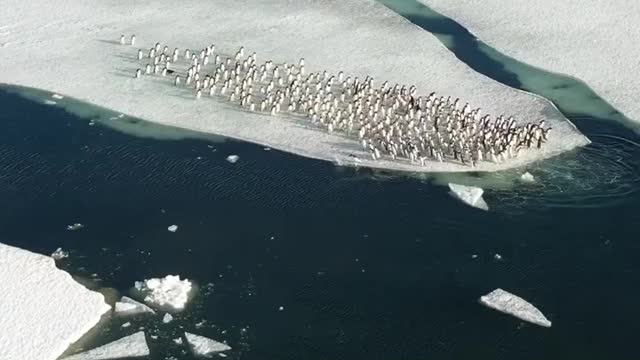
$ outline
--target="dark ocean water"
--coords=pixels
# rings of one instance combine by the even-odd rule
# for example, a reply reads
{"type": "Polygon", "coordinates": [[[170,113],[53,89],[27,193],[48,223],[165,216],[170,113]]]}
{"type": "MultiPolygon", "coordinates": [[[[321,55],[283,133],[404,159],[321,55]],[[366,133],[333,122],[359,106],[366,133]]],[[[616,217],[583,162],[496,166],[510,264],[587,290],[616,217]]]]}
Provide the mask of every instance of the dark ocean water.
{"type": "MultiPolygon", "coordinates": [[[[60,246],[72,254],[58,265],[97,289],[112,288],[125,295],[136,280],[175,274],[194,280],[200,289],[186,310],[167,325],[159,317],[110,318],[81,345],[90,348],[145,328],[152,350],[152,359],[192,359],[186,348],[173,342],[184,330],[230,343],[229,359],[379,359],[383,360],[450,359],[636,359],[634,342],[640,327],[640,283],[638,230],[640,218],[640,136],[619,124],[618,113],[607,119],[563,110],[593,142],[590,146],[528,167],[538,182],[528,186],[512,180],[524,170],[491,175],[421,177],[340,167],[244,143],[201,139],[162,140],[133,136],[15,94],[0,92],[0,241],[47,255],[60,246]],[[547,330],[486,309],[476,302],[479,296],[499,287],[519,295],[538,306],[554,323],[547,330]],[[490,213],[472,209],[452,199],[442,184],[449,180],[486,185],[490,213]],[[66,225],[78,222],[86,227],[78,231],[66,231],[66,225]],[[224,160],[230,154],[240,155],[236,165],[224,160]],[[176,234],[166,231],[171,224],[180,226],[176,234]]],[[[473,60],[513,87],[525,87],[506,70],[477,54],[473,60]]],[[[157,125],[142,123],[147,132],[167,130],[157,125]]],[[[125,118],[113,121],[125,126],[139,120],[125,118]]]]}

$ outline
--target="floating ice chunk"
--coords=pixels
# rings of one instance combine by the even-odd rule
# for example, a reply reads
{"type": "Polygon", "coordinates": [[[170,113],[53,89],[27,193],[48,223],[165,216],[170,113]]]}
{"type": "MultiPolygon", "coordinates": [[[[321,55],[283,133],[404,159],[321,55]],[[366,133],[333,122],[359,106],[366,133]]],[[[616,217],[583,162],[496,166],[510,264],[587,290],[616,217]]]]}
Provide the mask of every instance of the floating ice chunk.
{"type": "Polygon", "coordinates": [[[83,228],[84,226],[83,224],[79,223],[75,223],[71,225],[69,225],[67,226],[67,230],[71,231],[75,231],[83,228]]]}
{"type": "Polygon", "coordinates": [[[20,360],[25,359],[52,360],[58,358],[70,344],[76,341],[94,326],[105,312],[109,311],[111,307],[105,303],[103,295],[89,290],[73,280],[70,274],[57,268],[53,258],[6,245],[0,243],[0,283],[2,287],[0,294],[0,325],[0,359],[5,360],[20,360]]]}
{"type": "Polygon", "coordinates": [[[57,103],[56,101],[50,100],[44,100],[44,104],[49,105],[56,105],[57,103]]]}
{"type": "Polygon", "coordinates": [[[130,322],[129,322],[127,322],[123,324],[122,323],[121,327],[126,328],[132,325],[131,324],[130,322]]]}
{"type": "Polygon", "coordinates": [[[59,100],[64,98],[65,97],[59,94],[54,93],[51,97],[55,99],[58,99],[59,100]]]}
{"type": "Polygon", "coordinates": [[[176,232],[178,228],[178,226],[176,225],[172,225],[168,227],[168,231],[172,232],[176,232]]]}
{"type": "Polygon", "coordinates": [[[170,311],[178,311],[183,310],[189,299],[189,294],[192,289],[192,284],[188,279],[180,280],[180,276],[169,275],[164,278],[154,278],[135,283],[135,288],[144,295],[144,302],[151,306],[170,311]]]}
{"type": "Polygon", "coordinates": [[[185,337],[193,352],[195,356],[201,356],[208,357],[216,353],[231,350],[231,347],[223,343],[210,339],[206,337],[193,334],[185,332],[185,337]]]}
{"type": "Polygon", "coordinates": [[[68,257],[69,256],[68,252],[62,250],[62,248],[57,248],[51,255],[51,257],[55,260],[60,260],[68,257]]]}
{"type": "Polygon", "coordinates": [[[144,332],[141,331],[125,337],[97,348],[78,354],[63,359],[65,360],[103,360],[125,358],[149,356],[149,351],[144,332]]]}
{"type": "Polygon", "coordinates": [[[115,303],[115,312],[117,315],[126,316],[139,314],[144,313],[148,313],[155,314],[154,310],[146,305],[125,296],[123,296],[120,301],[115,303]]]}
{"type": "Polygon", "coordinates": [[[177,339],[173,339],[173,342],[179,345],[181,345],[183,342],[182,338],[175,338],[177,339]]]}
{"type": "Polygon", "coordinates": [[[173,316],[169,313],[166,313],[163,318],[162,320],[164,324],[171,322],[173,320],[173,316]]]}
{"type": "Polygon", "coordinates": [[[237,155],[229,155],[226,159],[228,162],[232,163],[232,164],[237,162],[239,158],[239,156],[237,155]]]}
{"type": "Polygon", "coordinates": [[[531,173],[527,172],[523,173],[520,178],[523,182],[531,182],[529,183],[535,182],[535,178],[534,177],[531,173]]]}
{"type": "Polygon", "coordinates": [[[478,187],[468,186],[450,183],[448,185],[451,191],[450,194],[456,198],[469,205],[473,207],[478,208],[484,210],[488,210],[488,206],[482,197],[484,190],[478,187]]]}
{"type": "Polygon", "coordinates": [[[497,289],[480,298],[480,302],[485,306],[516,317],[522,320],[545,327],[551,327],[551,323],[536,307],[519,297],[501,289],[497,289]]]}

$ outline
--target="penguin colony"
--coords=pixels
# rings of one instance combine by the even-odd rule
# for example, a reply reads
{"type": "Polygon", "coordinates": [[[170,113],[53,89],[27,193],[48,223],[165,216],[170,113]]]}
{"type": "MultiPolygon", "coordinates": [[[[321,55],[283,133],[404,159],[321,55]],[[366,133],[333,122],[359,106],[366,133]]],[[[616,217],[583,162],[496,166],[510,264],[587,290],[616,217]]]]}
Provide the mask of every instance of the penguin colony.
{"type": "MultiPolygon", "coordinates": [[[[256,53],[247,54],[241,46],[233,56],[226,56],[216,51],[215,44],[196,51],[172,49],[157,42],[153,48],[137,51],[137,59],[145,63],[143,68],[136,69],[134,77],[139,79],[144,75],[173,76],[174,85],[191,89],[196,100],[206,96],[224,99],[250,111],[276,116],[283,113],[308,119],[312,124],[331,132],[339,132],[358,139],[373,160],[384,159],[407,161],[425,166],[428,161],[452,162],[475,167],[481,161],[501,162],[519,156],[525,149],[540,148],[547,142],[550,128],[545,126],[545,122],[520,124],[512,117],[481,115],[479,108],[474,109],[467,103],[463,105],[460,100],[437,95],[419,96],[415,86],[384,83],[374,87],[373,79],[368,76],[363,79],[349,77],[341,71],[336,76],[327,72],[305,73],[305,59],[300,59],[297,64],[266,62],[258,62],[256,53]],[[180,74],[175,70],[186,67],[186,71],[180,74]]],[[[130,37],[129,45],[135,45],[134,35],[130,37]]],[[[125,36],[121,35],[120,44],[126,44],[125,36]]]]}

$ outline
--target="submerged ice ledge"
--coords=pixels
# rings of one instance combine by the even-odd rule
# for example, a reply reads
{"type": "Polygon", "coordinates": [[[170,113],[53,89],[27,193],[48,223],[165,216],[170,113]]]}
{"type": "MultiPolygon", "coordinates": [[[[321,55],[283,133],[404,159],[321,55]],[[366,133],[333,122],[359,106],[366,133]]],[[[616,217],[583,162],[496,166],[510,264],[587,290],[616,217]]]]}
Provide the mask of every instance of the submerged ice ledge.
{"type": "Polygon", "coordinates": [[[0,283],[2,287],[0,294],[0,323],[2,328],[0,332],[0,359],[5,360],[23,360],[28,359],[53,360],[59,357],[69,346],[96,325],[104,313],[108,312],[111,308],[105,301],[102,294],[88,290],[71,278],[70,274],[56,268],[53,258],[6,245],[0,243],[0,283]]]}
{"type": "Polygon", "coordinates": [[[122,6],[110,4],[97,5],[100,11],[78,0],[73,0],[62,10],[42,0],[19,7],[20,11],[0,15],[2,22],[16,25],[21,34],[9,33],[11,51],[1,54],[0,70],[5,70],[7,83],[40,88],[73,97],[137,117],[164,124],[223,135],[260,144],[309,157],[350,165],[410,171],[492,171],[518,166],[589,143],[548,101],[507,87],[474,72],[456,58],[431,34],[416,27],[382,5],[366,0],[334,1],[329,4],[307,0],[267,3],[254,0],[238,1],[231,8],[218,1],[204,2],[189,0],[176,9],[166,0],[122,6]],[[150,49],[157,41],[182,48],[199,49],[214,42],[222,49],[233,49],[242,44],[250,51],[259,53],[262,60],[291,61],[304,57],[309,60],[309,72],[343,73],[362,79],[369,75],[380,82],[414,85],[422,92],[432,92],[460,99],[482,109],[482,113],[513,115],[520,123],[545,119],[555,134],[540,150],[526,152],[517,158],[498,163],[483,161],[475,168],[457,163],[430,161],[425,165],[384,159],[373,161],[357,141],[341,135],[318,130],[304,122],[245,111],[220,101],[196,102],[193,95],[160,80],[140,81],[132,76],[140,66],[136,59],[138,47],[150,49]],[[117,40],[122,33],[138,35],[136,47],[119,45],[117,40]],[[60,18],[68,20],[46,31],[38,30],[60,18]]]}

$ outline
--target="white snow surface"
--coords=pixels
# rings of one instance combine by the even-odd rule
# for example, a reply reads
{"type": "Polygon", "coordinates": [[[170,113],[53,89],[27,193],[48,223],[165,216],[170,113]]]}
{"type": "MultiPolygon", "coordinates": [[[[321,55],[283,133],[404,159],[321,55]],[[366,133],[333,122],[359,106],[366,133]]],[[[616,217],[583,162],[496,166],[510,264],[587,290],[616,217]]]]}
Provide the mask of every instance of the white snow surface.
{"type": "Polygon", "coordinates": [[[125,2],[116,0],[89,2],[82,0],[34,1],[4,0],[3,7],[12,11],[0,11],[0,72],[4,83],[38,88],[102,106],[127,115],[163,124],[226,136],[314,158],[355,166],[349,153],[363,160],[356,165],[410,171],[492,171],[518,166],[586,144],[588,140],[545,99],[507,87],[474,71],[459,60],[430,33],[419,28],[384,6],[372,0],[281,0],[277,1],[235,0],[232,7],[224,0],[183,0],[178,6],[171,0],[125,2]],[[205,98],[197,102],[189,91],[170,85],[165,77],[149,76],[136,80],[133,73],[141,66],[135,57],[140,47],[145,53],[157,42],[181,49],[200,49],[213,44],[227,56],[243,45],[249,54],[256,51],[258,59],[292,63],[305,57],[307,72],[327,71],[333,75],[343,70],[346,75],[363,79],[369,74],[378,85],[384,81],[416,86],[420,94],[428,95],[432,91],[482,108],[482,114],[514,116],[520,121],[535,121],[545,118],[554,131],[549,142],[540,150],[525,151],[520,157],[502,163],[482,162],[474,169],[465,165],[433,161],[424,166],[385,159],[374,162],[362,149],[357,140],[313,128],[292,118],[245,112],[227,103],[205,98]],[[119,45],[120,34],[137,36],[136,46],[119,45]]]}
{"type": "Polygon", "coordinates": [[[488,210],[488,206],[482,197],[484,191],[482,188],[457,184],[449,183],[448,185],[451,191],[451,195],[463,202],[473,207],[478,208],[484,210],[488,210]]]}
{"type": "Polygon", "coordinates": [[[496,310],[516,317],[522,320],[545,327],[551,327],[552,323],[534,306],[525,300],[515,295],[501,289],[497,289],[479,299],[481,303],[486,306],[496,310]]]}
{"type": "Polygon", "coordinates": [[[0,243],[0,283],[2,287],[0,294],[0,359],[5,360],[52,360],[58,358],[69,346],[96,325],[104,313],[110,310],[110,306],[106,304],[103,295],[87,289],[72,279],[71,274],[56,268],[54,258],[38,254],[0,243]]]}
{"type": "Polygon", "coordinates": [[[144,302],[150,306],[169,311],[178,311],[183,310],[189,299],[189,294],[192,289],[192,283],[187,279],[181,280],[179,275],[168,275],[163,278],[154,278],[135,283],[135,288],[144,295],[144,302]]]}
{"type": "Polygon", "coordinates": [[[559,1],[545,0],[510,1],[498,0],[420,0],[429,7],[458,22],[483,41],[501,52],[521,61],[545,70],[572,76],[585,82],[600,96],[632,120],[640,122],[640,103],[636,99],[640,86],[640,77],[635,75],[640,72],[640,45],[640,29],[637,25],[640,14],[640,2],[635,0],[565,0],[559,1]]]}
{"type": "Polygon", "coordinates": [[[64,360],[102,360],[137,357],[141,357],[149,355],[149,350],[144,332],[140,331],[97,348],[84,352],[64,358],[64,360]]]}
{"type": "Polygon", "coordinates": [[[138,314],[147,313],[155,314],[155,311],[146,305],[130,298],[125,296],[123,296],[119,302],[116,302],[114,310],[117,315],[124,316],[134,315],[138,314]]]}
{"type": "Polygon", "coordinates": [[[231,350],[231,347],[225,344],[211,339],[203,336],[197,335],[191,333],[185,332],[185,337],[193,352],[195,356],[200,356],[207,357],[220,352],[231,350]]]}

